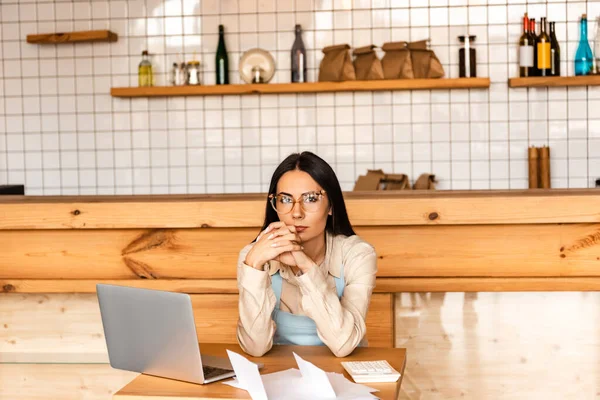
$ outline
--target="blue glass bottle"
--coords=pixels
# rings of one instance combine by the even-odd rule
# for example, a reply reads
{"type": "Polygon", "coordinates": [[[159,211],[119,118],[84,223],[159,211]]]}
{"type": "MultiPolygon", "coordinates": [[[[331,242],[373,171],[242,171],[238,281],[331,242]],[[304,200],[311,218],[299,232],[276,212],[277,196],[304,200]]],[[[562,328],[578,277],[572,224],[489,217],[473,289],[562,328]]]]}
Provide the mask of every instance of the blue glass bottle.
{"type": "Polygon", "coordinates": [[[575,75],[587,75],[591,72],[593,64],[593,57],[591,49],[588,41],[587,34],[587,15],[583,14],[581,19],[580,26],[580,39],[578,47],[576,52],[575,59],[575,75]]]}

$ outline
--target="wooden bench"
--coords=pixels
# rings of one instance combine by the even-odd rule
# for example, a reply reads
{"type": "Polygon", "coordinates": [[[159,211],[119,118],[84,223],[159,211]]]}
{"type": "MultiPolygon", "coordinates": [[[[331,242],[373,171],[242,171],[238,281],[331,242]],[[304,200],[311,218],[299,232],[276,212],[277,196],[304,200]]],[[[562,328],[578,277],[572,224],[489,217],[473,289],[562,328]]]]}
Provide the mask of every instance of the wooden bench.
{"type": "MultiPolygon", "coordinates": [[[[102,282],[191,293],[200,341],[234,343],[237,312],[236,263],[239,250],[253,239],[262,222],[265,204],[264,195],[213,195],[204,196],[22,197],[6,197],[0,203],[0,361],[57,362],[106,362],[107,358],[95,292],[95,283],[102,282]]],[[[419,291],[468,291],[599,290],[600,284],[600,190],[532,190],[528,191],[456,192],[346,193],[350,218],[358,234],[375,246],[379,257],[377,284],[367,318],[367,335],[371,346],[389,346],[394,344],[394,292],[419,291]]],[[[120,388],[123,376],[116,374],[119,385],[109,390],[120,388]]],[[[14,388],[17,382],[5,382],[14,388]]]]}

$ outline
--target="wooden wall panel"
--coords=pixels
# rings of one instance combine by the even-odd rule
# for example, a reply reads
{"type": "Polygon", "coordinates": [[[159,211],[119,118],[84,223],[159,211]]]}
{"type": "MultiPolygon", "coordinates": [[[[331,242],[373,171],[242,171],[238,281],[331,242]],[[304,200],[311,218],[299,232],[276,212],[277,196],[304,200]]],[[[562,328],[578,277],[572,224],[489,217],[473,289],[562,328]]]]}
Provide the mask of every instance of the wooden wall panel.
{"type": "MultiPolygon", "coordinates": [[[[0,229],[75,229],[162,228],[232,227],[258,227],[262,225],[266,201],[264,194],[218,195],[99,196],[4,196],[0,201],[0,229]]],[[[573,223],[600,223],[600,211],[597,206],[600,194],[593,189],[545,190],[443,191],[406,191],[348,192],[344,194],[350,218],[354,226],[419,225],[496,224],[573,223]]]]}
{"type": "MultiPolygon", "coordinates": [[[[0,256],[0,279],[101,279],[110,280],[142,278],[151,279],[235,279],[237,258],[240,249],[252,240],[256,230],[251,228],[235,229],[121,230],[77,230],[0,231],[0,242],[6,245],[0,256]]],[[[376,248],[378,256],[378,277],[556,277],[600,276],[600,224],[537,224],[533,225],[497,225],[364,227],[357,229],[357,233],[376,248]]]]}
{"type": "MultiPolygon", "coordinates": [[[[96,294],[0,294],[0,362],[98,362],[103,363],[108,362],[105,342],[96,294]]],[[[238,294],[205,294],[191,296],[199,342],[207,342],[236,343],[236,327],[238,316],[238,294]]],[[[367,321],[369,346],[393,346],[393,294],[373,294],[367,321]]]]}

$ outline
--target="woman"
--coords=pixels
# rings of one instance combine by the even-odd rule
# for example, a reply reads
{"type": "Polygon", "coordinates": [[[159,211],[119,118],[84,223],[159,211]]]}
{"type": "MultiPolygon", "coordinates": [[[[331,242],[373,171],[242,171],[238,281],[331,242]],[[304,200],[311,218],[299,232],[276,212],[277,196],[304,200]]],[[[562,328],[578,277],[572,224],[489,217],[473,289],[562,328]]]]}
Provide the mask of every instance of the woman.
{"type": "Polygon", "coordinates": [[[349,221],[340,185],[331,167],[323,160],[311,152],[291,154],[276,169],[271,180],[264,224],[255,241],[241,250],[238,262],[239,316],[236,338],[244,351],[253,356],[263,356],[274,344],[327,345],[336,357],[343,357],[351,353],[365,338],[366,329],[365,320],[376,277],[376,255],[373,247],[356,236],[349,221]]]}

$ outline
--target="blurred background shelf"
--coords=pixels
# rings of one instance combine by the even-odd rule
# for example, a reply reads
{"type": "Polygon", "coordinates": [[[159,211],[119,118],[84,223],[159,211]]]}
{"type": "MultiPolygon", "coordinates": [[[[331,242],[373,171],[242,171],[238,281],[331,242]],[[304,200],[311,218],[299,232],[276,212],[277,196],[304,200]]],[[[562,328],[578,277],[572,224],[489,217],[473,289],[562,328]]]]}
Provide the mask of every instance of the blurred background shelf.
{"type": "Polygon", "coordinates": [[[489,78],[454,78],[452,79],[413,79],[389,80],[330,82],[295,83],[273,84],[240,84],[200,86],[166,86],[144,87],[116,87],[111,89],[111,95],[115,97],[150,97],[183,96],[226,95],[261,94],[306,93],[364,91],[411,90],[427,89],[436,90],[483,88],[489,88],[490,84],[489,78]]]}
{"type": "Polygon", "coordinates": [[[589,75],[585,76],[536,77],[516,78],[509,79],[509,87],[513,88],[532,87],[556,87],[579,86],[595,86],[600,85],[600,75],[589,75]]]}
{"type": "Polygon", "coordinates": [[[108,30],[95,30],[91,31],[83,31],[60,33],[36,34],[27,35],[27,42],[33,44],[56,44],[63,43],[86,42],[115,42],[119,39],[117,34],[108,30]]]}

